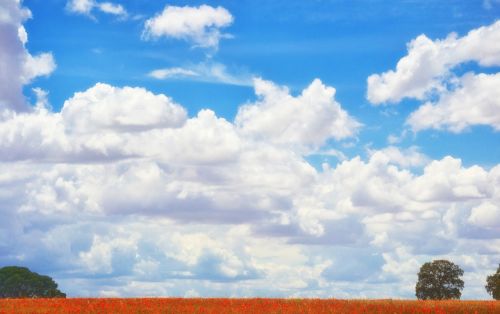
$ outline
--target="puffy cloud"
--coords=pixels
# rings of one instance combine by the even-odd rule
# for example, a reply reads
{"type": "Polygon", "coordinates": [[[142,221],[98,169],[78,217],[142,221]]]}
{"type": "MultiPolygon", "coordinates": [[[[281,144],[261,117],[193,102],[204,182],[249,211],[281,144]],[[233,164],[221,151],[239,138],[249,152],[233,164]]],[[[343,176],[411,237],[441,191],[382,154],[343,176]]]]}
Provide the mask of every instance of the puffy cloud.
{"type": "MultiPolygon", "coordinates": [[[[16,170],[16,177],[3,175],[2,181],[28,192],[17,201],[17,209],[5,209],[23,226],[15,232],[13,224],[8,226],[20,245],[3,243],[10,256],[24,255],[24,263],[36,265],[45,252],[68,267],[54,266],[63,283],[76,272],[87,281],[78,283],[80,296],[88,284],[90,296],[113,291],[117,295],[137,295],[136,284],[147,285],[151,295],[182,295],[194,288],[201,295],[230,295],[226,291],[233,290],[232,296],[267,295],[282,296],[329,295],[349,292],[343,296],[412,296],[414,287],[414,276],[422,263],[438,255],[461,263],[463,254],[471,255],[471,247],[487,249],[489,243],[500,236],[497,231],[493,239],[483,240],[473,246],[465,244],[472,240],[465,230],[471,226],[491,230],[499,230],[494,216],[499,194],[498,166],[488,171],[479,167],[463,168],[459,160],[450,157],[428,164],[421,175],[412,174],[389,159],[381,151],[365,162],[358,158],[345,161],[335,168],[313,175],[287,170],[290,177],[302,178],[303,184],[297,187],[280,185],[280,179],[261,189],[252,187],[278,174],[284,160],[268,165],[257,181],[250,180],[244,170],[265,164],[268,160],[242,161],[241,168],[227,163],[209,166],[227,178],[205,176],[202,171],[207,165],[164,163],[136,160],[125,160],[119,163],[77,165],[73,164],[46,166],[41,174],[39,166],[16,170]],[[474,184],[484,194],[452,194],[474,184]],[[438,186],[432,184],[438,177],[449,177],[449,181],[438,186]],[[339,291],[339,285],[350,282],[357,288],[339,291]],[[271,198],[289,199],[291,203],[283,207],[271,198]],[[32,242],[40,227],[46,230],[40,240],[32,242]],[[322,232],[314,232],[310,219],[323,228],[322,232]],[[192,200],[200,195],[209,196],[199,202],[192,200]],[[252,216],[250,212],[262,212],[268,215],[252,216]],[[230,219],[231,211],[235,211],[237,219],[230,219]],[[277,193],[273,196],[269,194],[273,187],[277,193]],[[267,231],[261,228],[264,223],[268,225],[267,231]],[[425,198],[415,194],[420,190],[425,198]],[[170,285],[161,286],[166,279],[170,285]]],[[[491,249],[488,253],[481,253],[466,262],[470,273],[495,264],[500,252],[491,249]]],[[[469,280],[467,293],[478,296],[483,278],[469,280]]]]}
{"type": "Polygon", "coordinates": [[[139,130],[155,128],[164,128],[179,127],[183,125],[187,118],[186,110],[164,95],[155,95],[145,89],[128,87],[118,88],[106,84],[99,83],[84,92],[77,93],[71,98],[65,102],[61,112],[62,117],[69,131],[83,133],[94,132],[98,129],[116,129],[124,131],[139,130]]]}
{"type": "Polygon", "coordinates": [[[495,204],[490,202],[484,202],[478,206],[473,208],[470,216],[468,220],[473,224],[480,227],[489,228],[494,228],[500,231],[500,208],[497,202],[495,206],[495,204]]]}
{"type": "Polygon", "coordinates": [[[93,0],[68,0],[66,7],[67,10],[72,13],[86,15],[92,17],[92,10],[96,9],[104,13],[124,17],[126,17],[128,14],[124,7],[122,5],[109,2],[100,2],[93,0]]]}
{"type": "Polygon", "coordinates": [[[165,128],[177,128],[183,125],[187,118],[186,110],[164,95],[155,95],[145,89],[128,87],[118,88],[99,83],[84,92],[77,93],[65,103],[60,113],[52,113],[43,106],[43,100],[35,109],[34,113],[25,113],[5,112],[3,119],[0,123],[0,137],[2,141],[0,145],[3,160],[42,159],[56,161],[86,161],[98,159],[104,160],[133,155],[144,155],[139,147],[144,131],[165,128]],[[141,133],[132,138],[127,133],[141,133]]]}
{"type": "Polygon", "coordinates": [[[56,66],[54,59],[51,53],[43,53],[35,57],[28,55],[24,65],[22,80],[25,83],[29,83],[33,79],[39,76],[47,76],[51,74],[55,70],[56,66]]]}
{"type": "MultiPolygon", "coordinates": [[[[379,155],[383,158],[387,158],[387,160],[400,166],[404,168],[415,167],[420,167],[425,165],[429,162],[429,158],[420,152],[418,147],[413,146],[405,150],[401,150],[394,146],[390,146],[380,150],[370,150],[368,151],[372,157],[375,155],[379,155]]],[[[378,158],[377,156],[374,158],[378,158]]]]}
{"type": "Polygon", "coordinates": [[[292,96],[287,88],[278,86],[271,82],[260,79],[255,79],[255,92],[260,99],[255,103],[242,106],[238,112],[235,121],[242,132],[259,139],[265,139],[277,144],[282,144],[301,147],[318,148],[325,143],[326,139],[332,138],[339,140],[354,136],[361,125],[345,111],[335,99],[335,89],[324,85],[319,79],[314,80],[298,97],[292,96]]]}
{"type": "Polygon", "coordinates": [[[470,31],[466,36],[458,37],[454,32],[444,39],[434,41],[422,34],[408,44],[408,54],[397,62],[396,70],[390,70],[381,74],[374,74],[368,77],[368,86],[367,97],[370,102],[376,105],[387,102],[396,103],[405,98],[425,99],[430,93],[446,90],[447,79],[451,74],[451,70],[458,65],[465,62],[473,61],[482,66],[500,66],[500,48],[496,44],[500,39],[500,20],[491,25],[478,28],[470,31]]]}
{"type": "MultiPolygon", "coordinates": [[[[500,197],[500,168],[464,167],[459,159],[450,157],[431,161],[416,148],[400,149],[394,146],[370,151],[367,158],[343,156],[343,161],[334,167],[326,165],[319,172],[304,159],[304,153],[277,133],[250,132],[247,127],[265,118],[277,107],[286,114],[285,124],[298,125],[291,134],[301,145],[317,147],[330,138],[343,138],[347,132],[336,133],[337,119],[349,117],[334,99],[334,91],[317,80],[296,97],[291,96],[287,89],[266,81],[256,82],[257,103],[243,106],[240,113],[250,110],[252,114],[231,122],[206,109],[189,118],[184,109],[165,95],[154,94],[142,88],[116,87],[100,83],[68,99],[59,113],[47,109],[43,90],[37,90],[39,101],[31,113],[4,112],[0,120],[0,211],[7,220],[0,220],[0,264],[24,264],[53,276],[70,295],[138,296],[138,291],[147,295],[256,296],[339,296],[348,297],[375,296],[412,297],[415,277],[421,263],[438,256],[463,262],[472,273],[496,264],[500,252],[494,244],[500,236],[495,218],[500,197]]],[[[483,278],[471,278],[465,295],[482,296],[483,278]]]]}
{"type": "Polygon", "coordinates": [[[25,45],[28,40],[28,35],[22,24],[27,19],[31,17],[31,12],[27,9],[22,7],[19,1],[13,0],[5,0],[0,5],[0,66],[2,70],[0,73],[0,109],[13,109],[19,111],[25,111],[29,109],[22,93],[22,89],[24,85],[30,83],[35,77],[49,75],[56,67],[54,59],[51,53],[43,53],[34,57],[26,50],[25,45]]]}
{"type": "Polygon", "coordinates": [[[143,38],[148,39],[156,39],[162,37],[167,37],[177,39],[182,39],[191,42],[196,46],[208,48],[217,48],[221,38],[229,36],[221,33],[220,29],[231,25],[233,21],[233,16],[224,8],[219,6],[215,8],[207,5],[202,5],[198,7],[183,6],[185,7],[170,6],[166,6],[163,11],[145,22],[143,34],[143,38]]]}
{"type": "Polygon", "coordinates": [[[460,132],[473,125],[489,125],[498,132],[500,129],[500,91],[497,86],[500,86],[500,73],[492,74],[476,74],[469,73],[458,79],[457,86],[454,90],[443,92],[438,101],[425,103],[409,116],[407,123],[414,131],[418,131],[429,128],[438,129],[445,129],[456,133],[460,132]]]}

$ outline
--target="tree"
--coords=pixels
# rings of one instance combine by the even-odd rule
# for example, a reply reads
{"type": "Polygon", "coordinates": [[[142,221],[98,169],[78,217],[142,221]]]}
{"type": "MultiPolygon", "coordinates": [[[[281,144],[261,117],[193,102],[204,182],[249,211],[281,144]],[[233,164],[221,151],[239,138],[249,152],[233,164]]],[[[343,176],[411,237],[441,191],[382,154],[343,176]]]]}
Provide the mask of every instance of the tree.
{"type": "Polygon", "coordinates": [[[0,298],[43,298],[66,297],[66,295],[57,289],[57,285],[52,278],[35,273],[24,267],[9,266],[7,267],[0,268],[0,298]]]}
{"type": "Polygon", "coordinates": [[[416,295],[418,299],[425,300],[431,299],[435,300],[452,299],[460,299],[462,290],[464,286],[464,282],[460,279],[464,272],[458,265],[446,260],[436,260],[434,261],[423,264],[418,274],[418,281],[416,285],[416,295]]]}
{"type": "Polygon", "coordinates": [[[500,263],[499,266],[495,274],[488,276],[487,277],[487,283],[485,287],[488,293],[496,300],[500,300],[500,263]]]}

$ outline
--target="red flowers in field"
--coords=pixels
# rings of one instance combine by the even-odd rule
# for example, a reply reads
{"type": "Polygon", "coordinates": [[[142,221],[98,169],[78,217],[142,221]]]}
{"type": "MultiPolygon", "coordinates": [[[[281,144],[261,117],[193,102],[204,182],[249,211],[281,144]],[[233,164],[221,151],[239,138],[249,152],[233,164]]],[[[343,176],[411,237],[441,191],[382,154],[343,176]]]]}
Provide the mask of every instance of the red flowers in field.
{"type": "Polygon", "coordinates": [[[213,298],[116,298],[109,299],[99,298],[71,298],[69,299],[0,299],[0,314],[15,313],[100,313],[170,313],[174,314],[191,313],[211,313],[215,314],[224,313],[279,313],[283,314],[294,313],[347,313],[351,314],[360,313],[410,313],[414,314],[429,313],[439,314],[444,313],[500,313],[500,301],[420,301],[398,300],[346,300],[324,299],[275,299],[263,298],[241,299],[213,298]]]}

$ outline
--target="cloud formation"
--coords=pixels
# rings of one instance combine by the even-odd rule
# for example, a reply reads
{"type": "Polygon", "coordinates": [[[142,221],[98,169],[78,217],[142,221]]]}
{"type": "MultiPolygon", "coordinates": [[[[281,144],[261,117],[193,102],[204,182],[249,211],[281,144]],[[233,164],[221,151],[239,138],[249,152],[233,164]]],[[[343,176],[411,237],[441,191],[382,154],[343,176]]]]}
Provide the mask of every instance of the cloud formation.
{"type": "MultiPolygon", "coordinates": [[[[256,80],[255,85],[259,100],[241,107],[235,122],[227,121],[206,108],[193,117],[187,117],[186,110],[166,96],[154,94],[142,88],[116,87],[100,83],[68,99],[59,113],[45,108],[42,91],[37,109],[29,113],[11,113],[0,120],[0,187],[0,210],[10,223],[0,223],[0,233],[11,235],[0,239],[0,263],[28,265],[52,274],[71,295],[131,296],[140,293],[151,295],[215,295],[247,296],[258,295],[281,296],[412,296],[415,273],[423,261],[438,256],[449,258],[479,274],[497,261],[500,251],[492,243],[500,237],[496,220],[500,198],[500,168],[464,167],[460,160],[449,156],[439,160],[431,160],[414,148],[403,150],[393,147],[370,151],[368,158],[347,158],[334,167],[324,165],[322,171],[314,169],[304,158],[304,152],[282,138],[281,133],[268,128],[248,128],[269,119],[268,112],[278,106],[282,112],[292,111],[282,123],[274,122],[277,127],[287,124],[299,126],[288,131],[301,146],[318,147],[327,140],[352,136],[357,128],[345,129],[354,121],[334,99],[334,89],[316,80],[297,97],[291,96],[286,88],[268,81],[256,80]],[[319,126],[317,137],[311,137],[311,126],[319,126]],[[340,268],[347,259],[353,268],[340,268]],[[478,249],[471,253],[470,242],[478,249]]],[[[464,295],[481,295],[483,282],[471,280],[464,295]]]]}
{"type": "Polygon", "coordinates": [[[157,39],[163,37],[186,40],[196,46],[207,48],[217,48],[220,40],[229,35],[221,33],[220,29],[230,26],[235,18],[224,7],[212,7],[208,5],[202,5],[198,7],[183,6],[185,7],[171,6],[167,5],[162,12],[151,18],[146,21],[144,26],[143,35],[143,39],[157,39]]]}
{"type": "Polygon", "coordinates": [[[498,90],[499,78],[498,74],[476,74],[470,72],[458,77],[453,71],[458,65],[468,62],[475,62],[482,67],[500,66],[500,48],[496,43],[500,41],[500,20],[488,26],[484,26],[470,31],[467,35],[460,37],[453,33],[443,40],[437,40],[433,41],[422,34],[408,44],[408,54],[397,62],[396,70],[390,70],[381,74],[374,74],[368,77],[368,86],[367,97],[370,102],[375,105],[386,103],[397,103],[406,98],[413,98],[426,102],[408,117],[406,123],[415,132],[427,129],[447,130],[456,133],[462,132],[471,126],[478,125],[485,125],[490,126],[496,131],[500,130],[500,104],[498,90]]]}
{"type": "Polygon", "coordinates": [[[253,86],[253,76],[245,71],[236,69],[238,70],[229,69],[223,64],[215,62],[210,62],[206,61],[198,64],[193,64],[183,67],[164,68],[151,71],[148,76],[153,78],[162,80],[166,79],[198,81],[203,82],[221,84],[225,84],[243,86],[253,86]]]}
{"type": "Polygon", "coordinates": [[[409,116],[407,123],[414,131],[418,131],[429,128],[438,129],[444,129],[455,133],[459,133],[471,126],[476,125],[490,125],[495,131],[500,131],[500,87],[500,73],[492,74],[478,74],[468,73],[458,79],[457,86],[454,90],[443,92],[438,100],[434,102],[429,101],[424,104],[409,116]]]}
{"type": "MultiPolygon", "coordinates": [[[[393,146],[368,150],[366,156],[348,156],[332,143],[356,137],[362,125],[335,98],[336,90],[317,79],[296,96],[288,88],[257,78],[253,83],[257,98],[240,106],[235,121],[228,121],[207,108],[189,117],[186,109],[167,95],[157,94],[140,87],[120,87],[99,83],[66,99],[60,111],[50,110],[45,91],[36,88],[37,104],[25,113],[11,105],[2,107],[0,118],[0,265],[25,265],[36,271],[50,274],[70,296],[209,296],[414,297],[415,275],[422,263],[437,258],[451,259],[465,269],[468,276],[463,298],[486,297],[483,280],[500,258],[500,166],[465,165],[459,158],[447,156],[433,161],[416,147],[402,148],[393,146]],[[333,166],[326,163],[318,170],[305,159],[310,152],[340,156],[340,162],[333,166]]],[[[497,74],[466,74],[456,82],[457,86],[431,104],[430,111],[439,119],[431,125],[460,130],[468,125],[480,123],[498,125],[498,120],[487,120],[483,113],[496,109],[497,74]],[[459,99],[468,104],[483,102],[476,113],[453,119],[459,99]]],[[[0,45],[0,61],[9,63],[17,56],[25,56],[11,68],[15,84],[3,77],[1,82],[19,90],[26,81],[51,71],[37,62],[31,62],[32,71],[25,71],[27,33],[19,24],[30,15],[21,9],[17,0],[0,5],[1,30],[16,44],[0,45]]],[[[156,74],[160,76],[179,75],[186,69],[176,68],[156,74]]],[[[0,88],[0,99],[10,99],[10,90],[0,88]]],[[[409,119],[417,129],[425,116],[424,111],[420,119],[409,119]]]]}
{"type": "Polygon", "coordinates": [[[94,10],[97,10],[103,13],[117,16],[122,17],[126,17],[128,14],[125,8],[121,4],[117,4],[110,2],[100,2],[93,0],[68,0],[66,7],[67,10],[72,13],[84,15],[91,17],[94,10]]]}
{"type": "Polygon", "coordinates": [[[444,39],[434,41],[422,34],[408,44],[408,54],[397,62],[396,70],[390,70],[381,74],[374,74],[368,77],[368,85],[367,98],[373,104],[378,105],[384,103],[398,103],[404,98],[415,98],[421,100],[425,99],[430,93],[446,90],[446,83],[452,69],[462,63],[473,61],[482,66],[500,66],[500,48],[496,43],[500,41],[500,20],[491,25],[478,28],[470,31],[466,36],[459,37],[453,32],[444,39]]]}
{"type": "Polygon", "coordinates": [[[299,147],[316,149],[322,146],[328,138],[340,140],[354,136],[361,125],[344,110],[334,99],[336,89],[324,85],[319,79],[314,80],[298,97],[292,96],[287,88],[279,86],[271,82],[260,79],[254,79],[255,90],[259,99],[256,103],[246,104],[240,108],[235,120],[237,125],[244,133],[259,139],[266,139],[276,144],[295,145],[299,147]]]}
{"type": "Polygon", "coordinates": [[[28,9],[21,7],[19,1],[13,0],[5,0],[0,5],[0,64],[2,69],[0,72],[0,110],[7,108],[19,111],[25,111],[29,109],[22,93],[22,89],[24,85],[32,82],[36,77],[43,76],[47,76],[55,70],[56,66],[54,59],[51,53],[44,53],[34,56],[29,53],[25,47],[28,40],[28,36],[22,24],[27,19],[31,18],[31,13],[28,9]]]}

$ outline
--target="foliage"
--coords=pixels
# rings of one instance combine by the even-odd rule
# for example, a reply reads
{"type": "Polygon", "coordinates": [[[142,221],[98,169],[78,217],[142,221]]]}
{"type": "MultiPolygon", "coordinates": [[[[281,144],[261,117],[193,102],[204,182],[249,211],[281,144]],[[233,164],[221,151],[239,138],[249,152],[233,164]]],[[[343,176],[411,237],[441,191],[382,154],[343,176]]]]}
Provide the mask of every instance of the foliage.
{"type": "Polygon", "coordinates": [[[416,285],[416,295],[418,299],[425,300],[429,300],[460,299],[462,290],[464,286],[464,282],[460,279],[464,272],[458,265],[446,260],[437,260],[425,263],[420,269],[418,276],[418,281],[416,285]]]}
{"type": "Polygon", "coordinates": [[[489,276],[487,276],[487,283],[485,287],[488,293],[496,300],[500,300],[500,263],[499,266],[495,274],[493,274],[489,276]]]}
{"type": "Polygon", "coordinates": [[[57,285],[52,278],[35,273],[24,267],[8,266],[0,269],[0,298],[63,298],[67,296],[57,289],[57,285]]]}

